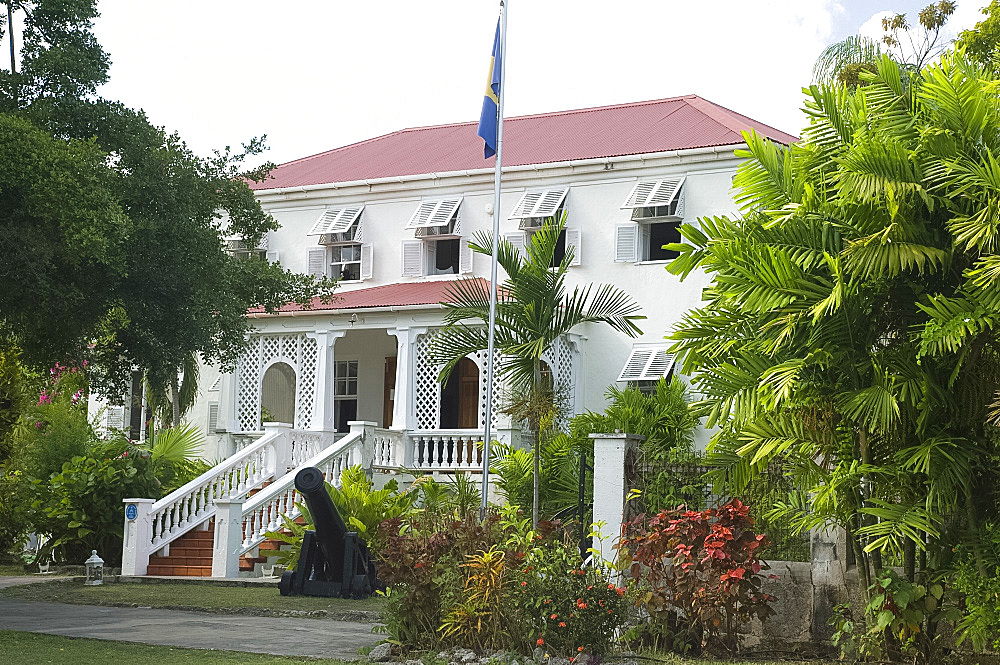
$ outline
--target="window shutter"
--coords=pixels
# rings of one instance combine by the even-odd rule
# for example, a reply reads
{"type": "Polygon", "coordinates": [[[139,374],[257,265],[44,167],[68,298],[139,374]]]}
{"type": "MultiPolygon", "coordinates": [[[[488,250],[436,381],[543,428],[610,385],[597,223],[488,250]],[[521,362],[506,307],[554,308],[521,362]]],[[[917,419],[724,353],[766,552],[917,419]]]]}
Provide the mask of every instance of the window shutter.
{"type": "Polygon", "coordinates": [[[526,239],[524,231],[513,232],[504,234],[504,239],[512,245],[518,252],[521,255],[522,259],[526,257],[526,239]]]}
{"type": "Polygon", "coordinates": [[[268,262],[275,263],[279,262],[279,253],[276,251],[266,251],[266,258],[268,262]]]}
{"type": "Polygon", "coordinates": [[[468,244],[468,240],[462,237],[459,241],[459,272],[462,274],[468,274],[473,272],[473,261],[474,253],[472,249],[468,244]]]}
{"type": "Polygon", "coordinates": [[[370,244],[362,244],[361,249],[361,253],[360,278],[363,280],[371,279],[373,275],[373,245],[369,243],[370,244]]]}
{"type": "Polygon", "coordinates": [[[424,241],[424,259],[422,275],[431,275],[436,274],[436,257],[437,241],[424,241]]]}
{"type": "Polygon", "coordinates": [[[404,240],[402,244],[402,276],[411,277],[418,277],[423,275],[423,265],[424,243],[420,240],[404,240]]]}
{"type": "Polygon", "coordinates": [[[359,219],[355,227],[355,232],[353,237],[353,241],[358,242],[363,242],[363,231],[364,219],[359,219]]]}
{"type": "Polygon", "coordinates": [[[328,261],[327,260],[327,249],[324,247],[320,248],[310,248],[308,252],[308,274],[312,276],[321,277],[327,276],[328,261]]]}
{"type": "Polygon", "coordinates": [[[207,434],[213,434],[218,431],[218,427],[219,403],[209,403],[208,408],[208,415],[207,434]]]}
{"type": "Polygon", "coordinates": [[[568,252],[571,246],[573,249],[573,257],[570,266],[576,266],[581,265],[582,254],[581,235],[581,230],[577,229],[565,228],[565,239],[566,251],[568,252]]]}
{"type": "Polygon", "coordinates": [[[113,430],[123,430],[125,423],[125,406],[119,406],[109,405],[106,411],[105,418],[106,428],[109,433],[113,430]]]}
{"type": "Polygon", "coordinates": [[[615,262],[637,262],[637,242],[639,229],[637,223],[616,225],[615,230],[615,262]]]}

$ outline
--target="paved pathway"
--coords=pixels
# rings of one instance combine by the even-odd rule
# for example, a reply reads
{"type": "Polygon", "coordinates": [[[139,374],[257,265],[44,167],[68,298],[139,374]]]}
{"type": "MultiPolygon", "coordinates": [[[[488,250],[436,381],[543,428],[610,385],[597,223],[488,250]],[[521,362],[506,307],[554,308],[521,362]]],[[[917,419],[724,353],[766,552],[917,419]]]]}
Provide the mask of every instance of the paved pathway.
{"type": "Polygon", "coordinates": [[[15,586],[44,582],[73,579],[71,576],[45,575],[32,575],[28,576],[0,576],[0,589],[15,586]]]}
{"type": "Polygon", "coordinates": [[[320,657],[350,660],[359,659],[358,648],[374,645],[379,638],[371,632],[372,624],[313,619],[220,615],[161,609],[108,607],[37,602],[0,598],[0,629],[14,630],[181,647],[240,651],[278,655],[320,657]]]}

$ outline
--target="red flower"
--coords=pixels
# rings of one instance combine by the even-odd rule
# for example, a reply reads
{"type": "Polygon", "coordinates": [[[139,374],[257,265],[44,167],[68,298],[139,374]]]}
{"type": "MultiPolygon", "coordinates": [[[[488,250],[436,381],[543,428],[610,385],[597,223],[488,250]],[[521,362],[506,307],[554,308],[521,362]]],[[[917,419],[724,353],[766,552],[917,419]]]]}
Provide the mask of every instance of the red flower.
{"type": "Polygon", "coordinates": [[[544,639],[541,637],[539,637],[536,641],[536,646],[542,646],[544,643],[544,639]]]}
{"type": "Polygon", "coordinates": [[[561,628],[565,628],[567,624],[563,621],[564,622],[561,622],[557,625],[561,628]]]}
{"type": "Polygon", "coordinates": [[[553,620],[556,619],[558,615],[554,613],[549,618],[553,620]]]}
{"type": "Polygon", "coordinates": [[[579,652],[582,652],[584,649],[583,645],[577,648],[578,653],[579,652]]]}
{"type": "Polygon", "coordinates": [[[527,582],[526,581],[522,581],[521,584],[521,586],[526,586],[527,584],[527,582]]]}
{"type": "Polygon", "coordinates": [[[417,568],[421,568],[425,565],[424,562],[420,561],[419,561],[414,564],[414,568],[417,569],[417,568]]]}

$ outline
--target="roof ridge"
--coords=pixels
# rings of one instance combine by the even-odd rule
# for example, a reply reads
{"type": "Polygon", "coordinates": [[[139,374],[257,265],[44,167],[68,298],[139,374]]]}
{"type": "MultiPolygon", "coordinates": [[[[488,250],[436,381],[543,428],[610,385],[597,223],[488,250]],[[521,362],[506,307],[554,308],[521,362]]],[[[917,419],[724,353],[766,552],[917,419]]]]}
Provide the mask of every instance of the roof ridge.
{"type": "Polygon", "coordinates": [[[740,134],[755,125],[786,134],[791,135],[765,123],[757,121],[736,111],[724,106],[697,96],[693,96],[692,106],[709,116],[730,130],[740,134]],[[734,126],[733,119],[739,119],[740,125],[734,126]]]}

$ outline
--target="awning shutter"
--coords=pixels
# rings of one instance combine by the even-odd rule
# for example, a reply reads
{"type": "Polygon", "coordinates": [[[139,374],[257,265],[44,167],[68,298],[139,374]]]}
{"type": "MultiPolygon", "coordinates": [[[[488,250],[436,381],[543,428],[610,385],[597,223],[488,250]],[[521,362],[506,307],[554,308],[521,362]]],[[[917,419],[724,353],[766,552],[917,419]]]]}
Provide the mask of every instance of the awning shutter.
{"type": "Polygon", "coordinates": [[[668,206],[678,198],[686,178],[681,178],[666,179],[651,181],[641,181],[636,184],[622,205],[621,209],[633,209],[643,207],[649,207],[668,206]]]}
{"type": "Polygon", "coordinates": [[[568,193],[568,188],[558,188],[534,192],[525,192],[514,208],[509,219],[545,218],[554,216],[562,205],[568,193]]]}
{"type": "Polygon", "coordinates": [[[364,204],[359,205],[329,208],[323,211],[307,235],[312,236],[347,232],[359,218],[364,208],[364,204]]]}
{"type": "Polygon", "coordinates": [[[667,346],[635,346],[632,350],[621,371],[617,381],[638,381],[657,380],[667,375],[674,365],[674,356],[667,352],[667,346]]]}
{"type": "Polygon", "coordinates": [[[453,197],[444,199],[425,201],[421,202],[406,225],[405,229],[415,229],[445,226],[453,221],[464,197],[453,197]]]}

